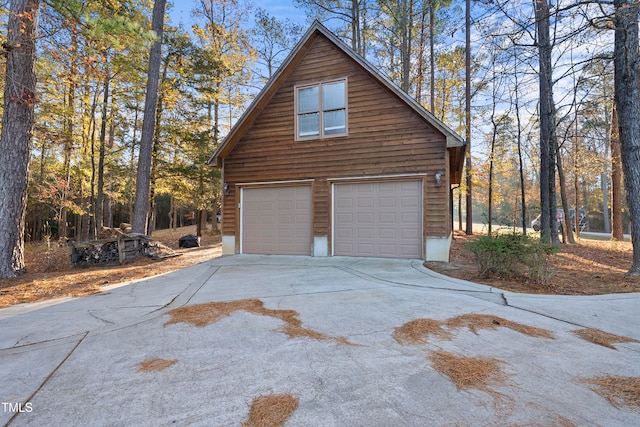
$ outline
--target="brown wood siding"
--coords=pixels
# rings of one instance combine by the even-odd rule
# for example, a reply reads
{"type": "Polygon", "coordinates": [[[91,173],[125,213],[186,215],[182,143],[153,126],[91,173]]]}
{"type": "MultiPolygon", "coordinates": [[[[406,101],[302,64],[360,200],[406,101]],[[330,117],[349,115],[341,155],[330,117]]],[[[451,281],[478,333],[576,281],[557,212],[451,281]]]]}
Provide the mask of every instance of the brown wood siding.
{"type": "Polygon", "coordinates": [[[424,236],[449,236],[450,230],[447,181],[440,187],[435,187],[434,172],[447,170],[446,138],[422,119],[391,92],[382,86],[324,37],[319,35],[313,42],[305,55],[224,160],[224,178],[232,192],[224,197],[223,220],[223,234],[236,235],[238,204],[234,185],[240,183],[316,179],[313,187],[314,235],[329,235],[330,219],[330,190],[327,178],[426,173],[424,205],[425,219],[424,236]],[[347,77],[348,92],[348,135],[317,140],[295,141],[294,128],[294,86],[347,77]]]}

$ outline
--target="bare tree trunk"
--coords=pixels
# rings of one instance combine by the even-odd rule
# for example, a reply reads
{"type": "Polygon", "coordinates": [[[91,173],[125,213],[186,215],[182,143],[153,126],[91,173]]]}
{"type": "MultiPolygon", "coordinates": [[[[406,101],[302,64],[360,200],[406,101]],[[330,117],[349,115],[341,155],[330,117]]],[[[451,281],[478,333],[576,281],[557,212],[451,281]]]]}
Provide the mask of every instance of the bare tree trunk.
{"type": "Polygon", "coordinates": [[[555,187],[555,148],[556,144],[555,121],[555,107],[553,97],[552,64],[551,52],[552,48],[550,40],[550,13],[547,0],[538,0],[535,5],[536,26],[538,37],[537,41],[539,54],[540,126],[540,192],[541,214],[541,242],[558,244],[555,187]]]}
{"type": "MultiPolygon", "coordinates": [[[[423,104],[422,99],[422,91],[424,84],[425,53],[426,34],[426,2],[422,7],[420,14],[420,30],[418,43],[418,47],[416,71],[415,92],[415,99],[421,104],[423,104]]],[[[430,111],[433,112],[432,108],[430,111]]]]}
{"type": "Polygon", "coordinates": [[[98,92],[96,91],[91,108],[90,123],[91,121],[90,146],[91,170],[90,188],[89,231],[89,238],[92,239],[96,237],[97,233],[95,217],[96,217],[96,175],[95,152],[95,135],[96,127],[95,114],[97,107],[97,100],[98,92]]]}
{"type": "Polygon", "coordinates": [[[465,48],[465,73],[466,77],[465,88],[465,95],[466,101],[465,109],[466,123],[465,127],[466,151],[466,185],[467,189],[466,198],[466,235],[473,235],[472,191],[472,175],[473,177],[471,154],[471,51],[471,39],[470,35],[471,27],[471,0],[466,0],[465,21],[466,35],[465,48]]]}
{"type": "Polygon", "coordinates": [[[458,187],[458,230],[461,231],[463,230],[462,207],[462,193],[458,187]]]}
{"type": "Polygon", "coordinates": [[[611,159],[612,165],[612,177],[611,181],[612,195],[612,240],[622,241],[624,238],[622,218],[622,167],[621,148],[619,135],[617,110],[614,104],[612,112],[612,117],[610,131],[611,159]]]}
{"type": "Polygon", "coordinates": [[[640,4],[634,0],[614,0],[615,10],[614,76],[615,88],[615,100],[617,109],[623,168],[627,195],[627,200],[632,227],[631,232],[631,239],[633,247],[633,263],[626,275],[633,276],[640,276],[640,119],[640,91],[638,83],[640,68],[638,53],[638,15],[640,11],[640,4]]]}
{"type": "Polygon", "coordinates": [[[435,35],[435,22],[434,24],[435,16],[435,0],[431,0],[429,9],[430,9],[429,15],[430,45],[430,76],[431,80],[430,85],[430,102],[431,112],[434,113],[435,111],[435,58],[434,47],[435,43],[434,39],[435,35]]]}
{"type": "MultiPolygon", "coordinates": [[[[113,196],[114,181],[112,168],[108,168],[105,176],[109,190],[104,194],[103,209],[103,224],[108,227],[112,228],[114,227],[113,220],[113,211],[114,201],[113,196]]],[[[115,97],[111,95],[111,102],[109,124],[109,135],[107,148],[111,151],[113,150],[115,141],[115,97]]]]}
{"type": "Polygon", "coordinates": [[[488,197],[488,235],[492,236],[493,210],[493,173],[495,157],[495,153],[498,130],[498,124],[496,121],[496,109],[498,101],[496,92],[499,84],[496,80],[495,63],[496,58],[494,54],[492,64],[492,79],[494,83],[492,87],[492,107],[490,119],[492,126],[492,133],[489,157],[488,197]]]}
{"type": "MultiPolygon", "coordinates": [[[[492,116],[493,128],[489,161],[488,200],[488,235],[491,236],[492,234],[492,227],[493,205],[492,201],[493,197],[493,174],[494,164],[495,148],[497,136],[497,128],[494,119],[493,114],[492,116]]],[[[495,99],[494,101],[494,110],[495,108],[495,99]]]]}
{"type": "Polygon", "coordinates": [[[104,169],[106,146],[106,132],[108,117],[108,111],[110,78],[107,64],[107,73],[103,85],[103,95],[101,121],[101,125],[99,139],[99,153],[97,177],[97,193],[95,213],[96,228],[99,231],[104,224],[104,169]]]}
{"type": "Polygon", "coordinates": [[[576,119],[575,123],[575,127],[576,127],[573,140],[573,157],[574,179],[574,188],[575,196],[574,205],[576,210],[574,216],[574,220],[576,235],[579,239],[581,234],[580,225],[580,192],[578,174],[579,176],[579,164],[578,160],[579,156],[578,131],[578,122],[576,119]]]}
{"type": "MultiPolygon", "coordinates": [[[[136,141],[138,126],[138,119],[139,115],[138,110],[138,103],[136,100],[132,138],[130,154],[129,176],[130,182],[130,187],[128,188],[133,188],[135,180],[136,171],[135,166],[135,151],[136,141]]],[[[134,214],[134,200],[130,199],[128,200],[129,208],[129,216],[128,221],[132,222],[134,214]]]]}
{"type": "Polygon", "coordinates": [[[0,278],[11,278],[24,271],[24,236],[28,173],[32,142],[32,133],[34,122],[34,107],[36,100],[36,78],[35,73],[36,37],[39,0],[11,0],[6,41],[3,47],[6,60],[6,81],[4,91],[4,109],[2,119],[2,133],[0,137],[0,278]]]}
{"type": "MultiPolygon", "coordinates": [[[[611,215],[609,209],[609,177],[608,172],[605,167],[605,169],[601,175],[600,180],[602,195],[603,218],[604,222],[604,229],[605,233],[611,233],[611,215]]],[[[610,153],[610,144],[605,144],[605,158],[608,158],[610,153]]],[[[611,129],[608,129],[609,137],[611,134],[611,129]]],[[[607,117],[609,112],[605,110],[607,117]]]]}
{"type": "Polygon", "coordinates": [[[73,24],[71,39],[71,60],[69,74],[69,84],[66,109],[64,157],[63,173],[64,177],[64,186],[60,209],[59,228],[59,238],[61,242],[65,242],[68,234],[67,221],[67,200],[69,196],[69,192],[71,176],[71,157],[73,150],[73,134],[75,110],[75,99],[77,60],[77,33],[76,26],[73,24]]]}
{"type": "Polygon", "coordinates": [[[151,49],[150,56],[144,114],[136,184],[136,193],[134,213],[132,224],[132,231],[138,233],[147,233],[146,227],[149,210],[150,175],[151,171],[153,144],[156,122],[156,109],[157,105],[160,73],[163,28],[166,0],[155,0],[152,21],[152,29],[158,37],[151,49]]]}
{"type": "MultiPolygon", "coordinates": [[[[566,241],[570,244],[575,244],[575,240],[573,235],[571,219],[569,211],[568,199],[566,189],[566,183],[562,160],[559,149],[560,148],[555,149],[557,160],[557,166],[562,204],[564,213],[563,222],[563,241],[566,235],[566,241]]],[[[577,209],[575,215],[579,216],[577,209]]]]}
{"type": "Polygon", "coordinates": [[[515,70],[514,74],[515,82],[513,93],[515,97],[514,102],[516,116],[517,130],[517,149],[519,164],[520,191],[521,203],[522,227],[523,235],[527,234],[526,202],[524,167],[522,148],[522,127],[519,112],[519,87],[517,67],[517,59],[516,52],[514,49],[515,70]]]}
{"type": "Polygon", "coordinates": [[[353,50],[357,52],[364,57],[364,50],[362,40],[361,24],[360,23],[361,17],[360,0],[351,0],[351,18],[352,42],[352,46],[353,50]]]}
{"type": "Polygon", "coordinates": [[[410,87],[410,72],[412,67],[411,60],[411,25],[412,27],[411,18],[413,12],[408,0],[402,0],[402,7],[399,12],[401,15],[400,23],[401,27],[401,51],[402,73],[401,88],[408,94],[410,87]]]}

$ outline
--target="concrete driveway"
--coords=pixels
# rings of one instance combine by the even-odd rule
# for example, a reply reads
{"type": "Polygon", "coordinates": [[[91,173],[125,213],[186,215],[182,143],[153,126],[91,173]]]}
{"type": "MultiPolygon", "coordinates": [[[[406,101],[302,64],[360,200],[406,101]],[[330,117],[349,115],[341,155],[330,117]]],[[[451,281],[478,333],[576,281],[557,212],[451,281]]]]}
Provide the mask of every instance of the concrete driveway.
{"type": "Polygon", "coordinates": [[[220,258],[163,276],[109,289],[89,297],[17,306],[0,310],[0,424],[48,426],[238,426],[247,421],[252,400],[258,396],[292,394],[300,403],[286,425],[295,426],[474,426],[479,425],[576,426],[640,426],[640,410],[612,404],[580,379],[599,376],[640,377],[640,343],[620,342],[612,349],[583,340],[572,331],[593,328],[640,341],[640,293],[592,297],[564,297],[515,294],[438,275],[424,268],[419,260],[402,260],[238,255],[220,258]],[[434,368],[434,353],[497,360],[505,379],[488,387],[460,388],[444,373],[434,368]],[[394,330],[415,319],[432,319],[448,326],[447,320],[466,314],[495,315],[494,330],[447,329],[448,336],[428,335],[422,343],[408,344],[394,339],[394,330]],[[197,326],[168,314],[173,309],[193,306],[209,310],[246,299],[260,299],[266,313],[239,310],[197,326]],[[270,314],[290,313],[281,310],[295,310],[302,329],[317,335],[287,335],[283,319],[270,314]],[[503,325],[507,321],[548,330],[554,338],[534,337],[503,325]],[[145,370],[143,361],[167,361],[145,370]]]}

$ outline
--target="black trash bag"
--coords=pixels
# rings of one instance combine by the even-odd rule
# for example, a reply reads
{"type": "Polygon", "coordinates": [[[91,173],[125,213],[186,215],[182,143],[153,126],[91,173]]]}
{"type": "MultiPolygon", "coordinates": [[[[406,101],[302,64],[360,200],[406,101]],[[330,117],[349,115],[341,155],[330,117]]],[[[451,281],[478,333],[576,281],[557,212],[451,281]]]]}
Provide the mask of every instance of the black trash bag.
{"type": "Polygon", "coordinates": [[[200,238],[194,235],[188,235],[181,237],[179,240],[179,247],[182,248],[187,248],[200,247],[200,238]]]}

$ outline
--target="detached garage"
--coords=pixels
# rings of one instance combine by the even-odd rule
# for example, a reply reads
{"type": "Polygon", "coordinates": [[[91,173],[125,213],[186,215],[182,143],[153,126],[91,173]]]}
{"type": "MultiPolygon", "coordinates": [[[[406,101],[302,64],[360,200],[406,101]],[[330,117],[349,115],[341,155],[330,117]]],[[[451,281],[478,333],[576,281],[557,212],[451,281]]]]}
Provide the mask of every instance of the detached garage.
{"type": "Polygon", "coordinates": [[[465,145],[460,137],[384,76],[319,23],[315,22],[215,151],[208,164],[222,169],[223,190],[221,231],[224,255],[237,253],[337,256],[396,257],[448,261],[452,232],[451,187],[460,183],[465,155],[465,145]]]}

